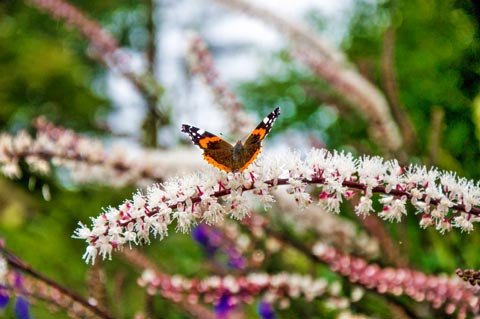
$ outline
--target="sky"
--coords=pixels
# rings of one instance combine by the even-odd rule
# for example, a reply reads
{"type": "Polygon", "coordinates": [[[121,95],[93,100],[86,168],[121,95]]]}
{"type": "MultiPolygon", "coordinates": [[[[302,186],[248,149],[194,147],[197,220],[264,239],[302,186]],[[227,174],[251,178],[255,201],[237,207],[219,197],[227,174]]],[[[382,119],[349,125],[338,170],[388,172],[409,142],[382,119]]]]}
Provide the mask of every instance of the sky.
{"type": "MultiPolygon", "coordinates": [[[[233,84],[254,79],[266,58],[286,45],[284,37],[268,25],[259,20],[220,5],[215,0],[162,0],[156,10],[158,54],[156,64],[156,75],[161,84],[165,86],[168,92],[164,102],[175,109],[172,127],[163,129],[159,134],[160,142],[175,141],[178,133],[175,129],[185,122],[219,133],[226,128],[222,119],[222,114],[215,105],[209,89],[197,78],[192,80],[186,71],[185,57],[188,40],[193,31],[201,36],[213,51],[216,65],[222,79],[229,84],[233,84]]],[[[260,2],[249,0],[295,23],[306,25],[306,14],[312,9],[317,9],[328,22],[321,36],[335,46],[339,43],[346,29],[346,19],[348,19],[353,0],[265,0],[260,2]]],[[[145,113],[138,110],[145,110],[144,102],[127,81],[115,74],[109,74],[107,79],[110,94],[117,109],[108,120],[115,133],[133,135],[138,134],[145,113]]],[[[140,69],[144,66],[142,53],[130,52],[135,64],[140,69]]]]}

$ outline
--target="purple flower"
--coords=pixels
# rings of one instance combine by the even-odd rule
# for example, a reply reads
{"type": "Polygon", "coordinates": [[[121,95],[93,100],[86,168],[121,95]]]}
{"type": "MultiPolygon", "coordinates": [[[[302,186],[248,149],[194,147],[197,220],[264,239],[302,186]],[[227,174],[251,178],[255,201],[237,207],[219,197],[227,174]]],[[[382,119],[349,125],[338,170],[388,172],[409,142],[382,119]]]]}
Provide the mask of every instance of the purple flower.
{"type": "Polygon", "coordinates": [[[21,274],[17,272],[15,272],[15,277],[14,286],[17,288],[21,287],[23,283],[23,278],[21,274]]]}
{"type": "Polygon", "coordinates": [[[244,257],[233,247],[230,247],[226,252],[229,257],[228,264],[232,267],[236,269],[244,269],[246,266],[246,261],[244,257]]]}
{"type": "Polygon", "coordinates": [[[10,299],[6,289],[5,288],[5,287],[0,285],[0,309],[5,308],[9,301],[9,299],[10,299]]]}
{"type": "Polygon", "coordinates": [[[234,306],[231,299],[231,296],[227,294],[223,294],[215,306],[215,312],[217,319],[227,319],[230,311],[234,308],[234,306]]]}
{"type": "Polygon", "coordinates": [[[263,301],[259,304],[258,308],[258,312],[262,319],[274,319],[276,318],[275,313],[272,307],[269,303],[263,301]]]}
{"type": "Polygon", "coordinates": [[[15,303],[15,312],[18,319],[29,319],[33,318],[31,317],[29,307],[30,307],[29,303],[27,299],[21,296],[18,296],[15,303]]]}
{"type": "Polygon", "coordinates": [[[203,246],[209,256],[214,255],[217,251],[219,247],[220,243],[220,238],[219,234],[214,231],[210,226],[200,225],[194,229],[192,233],[192,237],[203,246]]]}

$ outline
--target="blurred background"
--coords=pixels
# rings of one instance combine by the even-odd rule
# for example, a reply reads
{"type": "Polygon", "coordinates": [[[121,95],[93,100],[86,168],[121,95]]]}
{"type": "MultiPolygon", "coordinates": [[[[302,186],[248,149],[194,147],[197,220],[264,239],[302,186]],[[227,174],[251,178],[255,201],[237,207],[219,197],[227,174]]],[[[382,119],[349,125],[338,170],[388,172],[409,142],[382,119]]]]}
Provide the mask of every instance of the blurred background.
{"type": "MultiPolygon", "coordinates": [[[[283,112],[266,142],[265,151],[284,148],[298,149],[303,152],[315,147],[350,151],[359,156],[366,154],[398,159],[401,164],[416,163],[454,172],[469,179],[479,180],[478,160],[480,153],[480,5],[475,1],[460,0],[368,1],[255,1],[218,0],[70,1],[77,13],[63,1],[1,1],[0,6],[0,124],[3,133],[16,134],[24,128],[34,135],[32,121],[39,116],[84,136],[100,139],[106,146],[121,140],[126,154],[143,150],[167,152],[192,148],[191,143],[180,131],[181,123],[188,123],[225,136],[232,141],[242,137],[277,105],[283,112]],[[249,124],[245,127],[235,127],[236,116],[249,124]],[[108,32],[112,38],[99,35],[96,29],[108,32]]],[[[34,268],[83,295],[88,295],[90,267],[80,260],[85,248],[84,242],[71,238],[78,221],[88,222],[90,216],[97,216],[103,207],[118,205],[141,185],[135,182],[125,183],[113,189],[112,183],[77,182],[67,168],[54,169],[52,174],[38,174],[22,163],[22,175],[19,179],[0,178],[0,235],[9,248],[34,268]]],[[[466,234],[455,231],[442,235],[434,229],[420,229],[414,208],[401,224],[358,220],[351,205],[345,204],[339,217],[352,225],[355,234],[366,234],[378,242],[379,254],[366,258],[385,266],[414,268],[429,274],[454,274],[456,268],[477,268],[480,260],[475,242],[480,239],[477,232],[466,234]]],[[[171,301],[159,297],[151,299],[136,285],[139,270],[119,257],[103,263],[107,295],[114,318],[131,318],[144,308],[155,309],[153,318],[188,318],[192,315],[171,301]]],[[[217,273],[247,273],[252,270],[208,264],[203,241],[173,231],[164,241],[138,248],[168,273],[200,278],[217,273]]],[[[368,290],[362,302],[349,305],[349,311],[375,318],[449,318],[443,313],[403,296],[392,298],[368,290]]],[[[314,264],[304,256],[288,248],[270,252],[263,242],[249,251],[264,251],[267,257],[257,269],[273,273],[283,270],[312,274],[341,284],[346,295],[354,286],[324,265],[314,264]]],[[[277,318],[337,318],[343,310],[322,303],[294,300],[289,308],[276,311],[277,318]]],[[[297,240],[316,238],[314,233],[296,229],[290,220],[278,218],[276,226],[297,240]]],[[[34,318],[48,318],[52,312],[41,302],[31,308],[34,318]]],[[[261,318],[254,306],[245,306],[241,312],[244,318],[261,318]]],[[[195,149],[192,161],[202,167],[200,152],[195,149]]],[[[6,317],[15,317],[12,306],[3,310],[6,317]]],[[[67,318],[66,311],[58,311],[54,317],[67,318]]],[[[177,175],[175,169],[164,175],[177,175]]]]}

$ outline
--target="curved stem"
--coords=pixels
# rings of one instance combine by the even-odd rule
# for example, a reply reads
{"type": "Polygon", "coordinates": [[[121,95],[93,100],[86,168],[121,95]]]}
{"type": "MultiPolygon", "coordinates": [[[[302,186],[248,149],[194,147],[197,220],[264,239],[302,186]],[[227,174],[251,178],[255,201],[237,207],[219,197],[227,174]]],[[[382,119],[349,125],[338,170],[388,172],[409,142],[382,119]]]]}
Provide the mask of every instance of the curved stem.
{"type": "Polygon", "coordinates": [[[84,307],[88,309],[100,318],[109,319],[113,319],[113,317],[99,308],[92,305],[84,298],[75,292],[60,284],[52,279],[49,278],[37,271],[29,265],[24,262],[20,259],[12,252],[4,247],[0,246],[0,250],[10,266],[23,272],[43,282],[52,287],[71,298],[71,299],[80,304],[84,307]]]}

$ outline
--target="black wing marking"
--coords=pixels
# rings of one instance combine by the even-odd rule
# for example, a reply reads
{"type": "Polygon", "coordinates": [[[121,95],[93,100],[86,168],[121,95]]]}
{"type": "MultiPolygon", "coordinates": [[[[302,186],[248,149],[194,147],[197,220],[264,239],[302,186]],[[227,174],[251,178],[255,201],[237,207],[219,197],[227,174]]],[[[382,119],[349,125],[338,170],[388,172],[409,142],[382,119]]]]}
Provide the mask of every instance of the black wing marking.
{"type": "Polygon", "coordinates": [[[232,152],[233,146],[219,137],[209,132],[184,124],[182,127],[182,132],[187,133],[195,145],[199,146],[203,151],[204,158],[207,162],[220,169],[227,172],[230,172],[232,168],[232,152]]]}
{"type": "Polygon", "coordinates": [[[260,143],[267,135],[271,130],[274,123],[280,114],[280,109],[277,107],[259,123],[255,129],[251,133],[245,142],[245,146],[249,147],[256,144],[260,143]]]}
{"type": "Polygon", "coordinates": [[[207,131],[189,125],[183,124],[181,131],[189,135],[193,143],[203,149],[203,150],[208,149],[231,148],[232,146],[231,144],[225,141],[221,138],[207,131]]]}

